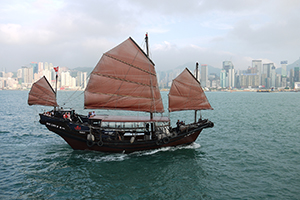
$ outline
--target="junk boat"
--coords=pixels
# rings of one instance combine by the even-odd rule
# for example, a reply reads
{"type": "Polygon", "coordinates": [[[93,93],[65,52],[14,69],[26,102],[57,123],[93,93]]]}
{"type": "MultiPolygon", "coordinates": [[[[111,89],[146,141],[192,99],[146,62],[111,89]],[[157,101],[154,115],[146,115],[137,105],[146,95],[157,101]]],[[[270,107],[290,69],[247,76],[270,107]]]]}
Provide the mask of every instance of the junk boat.
{"type": "MultiPolygon", "coordinates": [[[[147,53],[143,51],[131,37],[104,54],[92,72],[86,88],[84,92],[84,109],[121,110],[143,112],[149,113],[149,116],[127,116],[93,115],[89,116],[78,114],[72,109],[66,109],[60,108],[56,101],[58,68],[55,68],[56,74],[56,86],[55,91],[49,83],[45,76],[33,84],[28,96],[28,105],[34,105],[53,106],[54,108],[48,112],[40,113],[40,123],[44,125],[51,131],[59,135],[75,150],[90,150],[115,153],[129,153],[137,151],[150,150],[166,147],[182,145],[189,145],[195,141],[203,129],[213,127],[214,123],[207,119],[197,118],[197,111],[202,110],[211,110],[213,109],[207,99],[200,83],[187,68],[173,80],[168,96],[169,104],[169,113],[172,112],[186,110],[195,110],[192,114],[195,118],[194,122],[187,124],[182,124],[178,122],[176,127],[171,127],[169,118],[158,114],[164,112],[162,100],[158,85],[156,73],[153,62],[149,57],[147,33],[145,39],[146,43],[147,53]]],[[[198,69],[198,63],[195,68],[198,69]]]]}

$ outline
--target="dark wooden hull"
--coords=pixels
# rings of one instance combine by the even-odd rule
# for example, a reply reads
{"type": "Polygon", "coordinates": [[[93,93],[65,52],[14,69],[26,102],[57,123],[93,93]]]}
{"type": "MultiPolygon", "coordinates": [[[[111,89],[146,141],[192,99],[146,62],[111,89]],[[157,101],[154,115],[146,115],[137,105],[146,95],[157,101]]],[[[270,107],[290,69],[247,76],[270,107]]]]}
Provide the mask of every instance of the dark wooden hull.
{"type": "Polygon", "coordinates": [[[203,129],[206,128],[213,127],[213,123],[209,121],[199,126],[192,128],[190,128],[183,132],[176,134],[175,133],[171,136],[158,140],[159,139],[143,140],[143,139],[130,142],[130,140],[111,140],[107,141],[101,140],[95,140],[94,142],[87,140],[87,134],[89,134],[89,127],[86,125],[74,123],[66,120],[51,117],[40,114],[41,119],[40,123],[45,125],[49,130],[57,134],[63,138],[74,150],[89,150],[105,152],[118,153],[129,153],[137,151],[151,150],[160,148],[164,147],[168,147],[182,145],[187,145],[193,143],[197,138],[203,129]]]}

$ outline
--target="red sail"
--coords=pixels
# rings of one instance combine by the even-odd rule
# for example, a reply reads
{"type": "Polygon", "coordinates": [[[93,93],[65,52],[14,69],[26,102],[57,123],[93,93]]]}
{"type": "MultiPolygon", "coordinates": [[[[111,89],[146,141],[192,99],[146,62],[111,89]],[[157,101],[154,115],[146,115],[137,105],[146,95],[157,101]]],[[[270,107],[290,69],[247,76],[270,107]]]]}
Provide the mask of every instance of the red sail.
{"type": "Polygon", "coordinates": [[[58,106],[57,102],[56,101],[55,93],[53,89],[47,80],[45,76],[42,77],[42,78],[33,84],[31,89],[29,93],[28,100],[28,104],[31,105],[35,105],[54,106],[58,106]]]}
{"type": "Polygon", "coordinates": [[[191,73],[187,68],[182,72],[182,73],[173,80],[171,88],[169,94],[169,112],[187,110],[211,110],[213,109],[209,103],[200,84],[191,73]]]}
{"type": "Polygon", "coordinates": [[[164,112],[162,101],[157,81],[155,67],[154,69],[154,64],[131,38],[129,38],[114,48],[104,54],[96,66],[91,74],[89,82],[85,90],[85,109],[112,109],[138,111],[153,112],[164,112]]]}

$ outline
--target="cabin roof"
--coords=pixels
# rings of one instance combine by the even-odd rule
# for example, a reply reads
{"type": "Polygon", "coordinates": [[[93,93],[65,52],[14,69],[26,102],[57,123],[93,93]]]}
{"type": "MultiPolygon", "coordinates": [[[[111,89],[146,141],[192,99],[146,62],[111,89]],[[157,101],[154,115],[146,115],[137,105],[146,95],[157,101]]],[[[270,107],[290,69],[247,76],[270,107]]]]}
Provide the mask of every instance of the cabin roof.
{"type": "Polygon", "coordinates": [[[92,120],[102,120],[102,122],[168,122],[171,120],[167,117],[154,116],[152,120],[151,121],[150,116],[119,116],[101,115],[96,115],[96,116],[89,118],[92,120]]]}

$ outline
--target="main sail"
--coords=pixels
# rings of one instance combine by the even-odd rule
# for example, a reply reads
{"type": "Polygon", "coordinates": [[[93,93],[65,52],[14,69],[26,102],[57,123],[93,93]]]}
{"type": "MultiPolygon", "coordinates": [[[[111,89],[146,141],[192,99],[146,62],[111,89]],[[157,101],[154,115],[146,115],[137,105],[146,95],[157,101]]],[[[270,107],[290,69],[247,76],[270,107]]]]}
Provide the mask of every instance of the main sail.
{"type": "Polygon", "coordinates": [[[29,93],[28,100],[28,104],[31,105],[35,105],[54,106],[58,106],[57,102],[56,101],[55,93],[53,89],[47,80],[45,76],[43,76],[43,77],[33,84],[31,89],[29,93]]]}
{"type": "Polygon", "coordinates": [[[136,44],[132,38],[129,38],[114,48],[104,54],[92,72],[87,86],[85,90],[85,102],[84,104],[86,109],[112,109],[123,110],[152,112],[164,112],[163,105],[158,85],[154,64],[146,55],[140,47],[136,44]]]}
{"type": "Polygon", "coordinates": [[[202,88],[200,84],[191,73],[187,68],[182,72],[182,73],[173,80],[169,94],[169,112],[187,110],[211,110],[213,109],[209,103],[202,88]]]}

